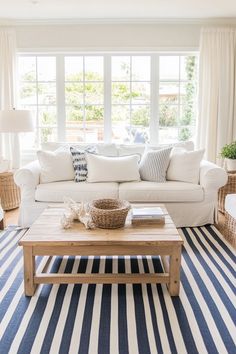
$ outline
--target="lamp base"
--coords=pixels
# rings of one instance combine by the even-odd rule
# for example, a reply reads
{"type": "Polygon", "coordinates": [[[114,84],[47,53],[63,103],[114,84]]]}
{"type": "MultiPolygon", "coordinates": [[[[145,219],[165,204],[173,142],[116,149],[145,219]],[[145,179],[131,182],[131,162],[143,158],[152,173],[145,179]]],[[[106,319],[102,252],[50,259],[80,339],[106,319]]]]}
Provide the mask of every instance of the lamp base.
{"type": "Polygon", "coordinates": [[[10,161],[2,158],[1,156],[0,158],[0,173],[2,173],[8,171],[10,167],[10,161]]]}
{"type": "Polygon", "coordinates": [[[13,142],[12,159],[12,169],[15,170],[15,169],[19,169],[20,165],[20,144],[19,135],[18,133],[14,133],[13,138],[13,142]]]}

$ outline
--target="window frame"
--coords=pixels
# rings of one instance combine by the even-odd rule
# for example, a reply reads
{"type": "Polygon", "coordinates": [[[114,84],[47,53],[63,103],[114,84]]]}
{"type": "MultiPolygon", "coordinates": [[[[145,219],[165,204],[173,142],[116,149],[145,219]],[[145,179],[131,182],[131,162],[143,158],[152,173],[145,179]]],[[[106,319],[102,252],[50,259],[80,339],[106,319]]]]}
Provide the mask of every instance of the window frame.
{"type": "MultiPolygon", "coordinates": [[[[160,141],[159,138],[159,122],[160,118],[159,109],[159,90],[160,82],[164,82],[159,78],[159,60],[160,56],[195,56],[199,64],[199,51],[197,50],[183,50],[177,51],[173,50],[163,51],[140,51],[134,52],[130,51],[114,52],[95,51],[91,52],[81,51],[74,52],[60,51],[60,53],[51,51],[47,52],[37,51],[28,52],[20,51],[17,53],[17,57],[40,57],[51,56],[56,58],[56,103],[57,125],[57,141],[61,142],[66,141],[66,113],[65,90],[65,62],[64,58],[67,56],[103,56],[104,74],[104,139],[104,143],[112,143],[112,120],[111,116],[112,112],[112,75],[111,71],[112,65],[112,56],[150,56],[150,122],[149,126],[150,134],[150,145],[158,145],[160,141]]],[[[37,140],[39,144],[39,126],[36,126],[37,140]]],[[[27,152],[37,150],[38,146],[34,149],[26,149],[27,152]]],[[[180,85],[182,81],[179,78],[176,82],[180,85]]],[[[197,108],[196,106],[196,125],[197,123],[197,108]]],[[[181,105],[179,101],[178,106],[178,112],[181,105]]],[[[198,98],[198,91],[196,94],[196,102],[198,98]]],[[[19,107],[19,96],[17,100],[19,107]]]]}

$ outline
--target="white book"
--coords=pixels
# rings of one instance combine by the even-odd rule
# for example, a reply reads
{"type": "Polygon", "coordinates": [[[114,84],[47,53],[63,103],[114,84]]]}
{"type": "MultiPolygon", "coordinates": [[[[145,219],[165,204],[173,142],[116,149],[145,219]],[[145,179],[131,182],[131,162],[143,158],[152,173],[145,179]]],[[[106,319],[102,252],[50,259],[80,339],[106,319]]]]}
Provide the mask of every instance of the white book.
{"type": "Polygon", "coordinates": [[[164,215],[156,216],[151,216],[148,215],[144,216],[133,216],[132,219],[135,220],[133,219],[148,220],[157,220],[164,219],[165,217],[164,215]]]}
{"type": "Polygon", "coordinates": [[[144,207],[142,208],[132,208],[132,217],[135,218],[162,218],[166,215],[160,207],[144,207]]]}

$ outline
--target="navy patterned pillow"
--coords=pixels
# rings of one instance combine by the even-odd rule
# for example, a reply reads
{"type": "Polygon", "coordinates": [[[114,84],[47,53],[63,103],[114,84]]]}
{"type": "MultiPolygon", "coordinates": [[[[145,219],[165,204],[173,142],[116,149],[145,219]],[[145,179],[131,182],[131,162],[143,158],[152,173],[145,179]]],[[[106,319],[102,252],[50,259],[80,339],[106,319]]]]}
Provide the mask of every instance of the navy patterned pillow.
{"type": "Polygon", "coordinates": [[[75,179],[74,177],[75,182],[82,182],[86,181],[87,177],[87,172],[88,174],[87,167],[87,163],[85,157],[85,153],[87,152],[92,153],[96,153],[96,147],[92,146],[87,148],[83,150],[79,148],[73,147],[71,145],[70,150],[72,157],[73,165],[75,173],[75,179]]]}

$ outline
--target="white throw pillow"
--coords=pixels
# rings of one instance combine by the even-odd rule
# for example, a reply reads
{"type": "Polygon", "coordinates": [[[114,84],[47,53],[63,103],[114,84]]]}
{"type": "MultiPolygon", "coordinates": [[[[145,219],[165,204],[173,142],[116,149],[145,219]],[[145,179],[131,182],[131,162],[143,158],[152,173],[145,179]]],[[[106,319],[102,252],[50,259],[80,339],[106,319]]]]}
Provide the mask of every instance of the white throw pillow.
{"type": "Polygon", "coordinates": [[[188,151],[183,150],[185,149],[179,148],[174,148],[171,155],[170,162],[169,166],[167,170],[167,180],[179,181],[192,183],[199,184],[199,178],[200,164],[204,154],[204,150],[188,151]]]}
{"type": "Polygon", "coordinates": [[[138,164],[139,160],[139,156],[135,155],[122,157],[108,157],[91,154],[87,153],[86,156],[88,173],[87,178],[87,182],[117,182],[132,181],[136,181],[140,180],[139,170],[139,166],[138,164]]]}
{"type": "Polygon", "coordinates": [[[74,180],[74,171],[72,161],[72,157],[70,151],[57,151],[53,152],[49,151],[38,151],[37,154],[40,166],[41,166],[40,183],[47,183],[59,181],[70,180],[74,180]]]}

